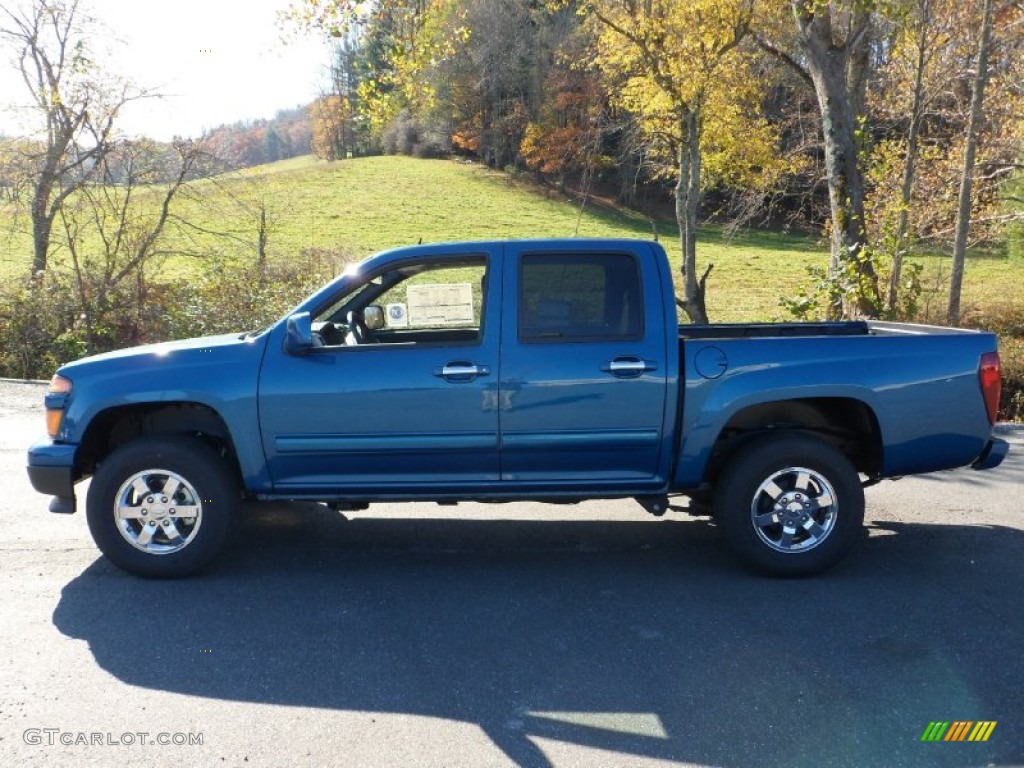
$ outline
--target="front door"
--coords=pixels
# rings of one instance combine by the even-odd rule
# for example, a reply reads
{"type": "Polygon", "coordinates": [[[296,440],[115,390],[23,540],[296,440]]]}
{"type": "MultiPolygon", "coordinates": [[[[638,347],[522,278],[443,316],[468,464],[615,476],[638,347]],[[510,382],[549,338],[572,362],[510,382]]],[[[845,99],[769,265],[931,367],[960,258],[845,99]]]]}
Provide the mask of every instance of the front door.
{"type": "Polygon", "coordinates": [[[434,491],[443,496],[447,485],[486,487],[499,479],[497,391],[500,279],[488,279],[500,263],[500,252],[434,253],[393,263],[313,314],[318,346],[301,355],[288,355],[280,346],[268,348],[260,383],[260,415],[263,443],[276,492],[396,493],[434,491]],[[383,310],[385,327],[367,327],[366,319],[381,312],[365,312],[371,304],[383,310]]]}

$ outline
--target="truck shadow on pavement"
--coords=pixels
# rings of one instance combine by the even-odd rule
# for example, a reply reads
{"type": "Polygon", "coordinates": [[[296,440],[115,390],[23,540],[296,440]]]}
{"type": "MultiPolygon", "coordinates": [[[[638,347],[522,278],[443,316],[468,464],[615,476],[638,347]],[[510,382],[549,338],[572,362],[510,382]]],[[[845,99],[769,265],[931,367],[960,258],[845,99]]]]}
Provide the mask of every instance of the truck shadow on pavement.
{"type": "Polygon", "coordinates": [[[1014,720],[1024,676],[1021,654],[1024,535],[1013,529],[885,523],[873,528],[857,553],[828,574],[808,580],[764,579],[740,570],[719,544],[714,527],[702,521],[638,519],[637,523],[565,518],[558,521],[344,518],[315,505],[271,505],[250,515],[219,564],[201,577],[180,581],[148,581],[127,576],[100,558],[64,588],[52,620],[63,635],[87,641],[98,665],[126,684],[210,698],[356,711],[417,714],[478,724],[509,759],[522,766],[550,766],[545,740],[613,751],[609,765],[643,757],[717,765],[953,765],[1024,761],[1024,723],[1014,720]],[[921,744],[924,727],[936,720],[998,720],[989,743],[921,744]]]}

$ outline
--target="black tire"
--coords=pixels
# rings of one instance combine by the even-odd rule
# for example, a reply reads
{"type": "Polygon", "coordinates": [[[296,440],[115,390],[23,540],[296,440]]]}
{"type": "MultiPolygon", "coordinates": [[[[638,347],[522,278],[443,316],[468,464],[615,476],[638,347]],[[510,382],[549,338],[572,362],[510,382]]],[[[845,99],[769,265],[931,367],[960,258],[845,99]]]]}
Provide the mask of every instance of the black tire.
{"type": "Polygon", "coordinates": [[[86,511],[89,528],[96,545],[109,560],[124,570],[143,577],[174,578],[192,574],[209,564],[221,550],[229,534],[240,501],[240,489],[221,456],[209,446],[195,439],[181,436],[156,435],[139,438],[119,448],[102,461],[93,478],[88,492],[86,511]]]}
{"type": "Polygon", "coordinates": [[[830,444],[809,435],[792,434],[759,438],[739,450],[729,459],[716,484],[715,495],[715,519],[732,549],[745,565],[761,573],[782,576],[808,576],[824,571],[839,561],[861,537],[864,513],[864,493],[858,474],[848,458],[830,444]]]}

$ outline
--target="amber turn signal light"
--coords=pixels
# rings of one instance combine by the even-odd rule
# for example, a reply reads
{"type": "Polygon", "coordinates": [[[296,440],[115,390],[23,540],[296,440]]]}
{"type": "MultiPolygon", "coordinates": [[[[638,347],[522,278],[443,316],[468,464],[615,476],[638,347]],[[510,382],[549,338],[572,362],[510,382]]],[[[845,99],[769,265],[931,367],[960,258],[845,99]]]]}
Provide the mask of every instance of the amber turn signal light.
{"type": "MultiPolygon", "coordinates": [[[[46,413],[46,417],[47,431],[50,438],[56,438],[59,432],[63,415],[64,413],[63,408],[47,408],[46,413]]],[[[64,377],[55,374],[52,378],[48,390],[48,394],[67,394],[71,392],[72,388],[72,381],[64,377]]]]}
{"type": "Polygon", "coordinates": [[[56,438],[59,432],[64,411],[60,409],[46,409],[46,417],[47,431],[50,438],[56,438]]]}

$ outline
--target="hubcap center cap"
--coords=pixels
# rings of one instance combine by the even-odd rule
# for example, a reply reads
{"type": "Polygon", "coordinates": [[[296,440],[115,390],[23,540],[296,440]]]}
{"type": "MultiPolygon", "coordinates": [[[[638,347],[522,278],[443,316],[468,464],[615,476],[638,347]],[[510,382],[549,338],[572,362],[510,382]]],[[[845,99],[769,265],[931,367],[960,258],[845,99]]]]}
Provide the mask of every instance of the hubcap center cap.
{"type": "Polygon", "coordinates": [[[146,518],[150,520],[161,521],[172,516],[170,512],[172,503],[169,499],[166,503],[159,498],[154,498],[152,502],[147,499],[143,501],[143,508],[147,513],[146,518]]]}

